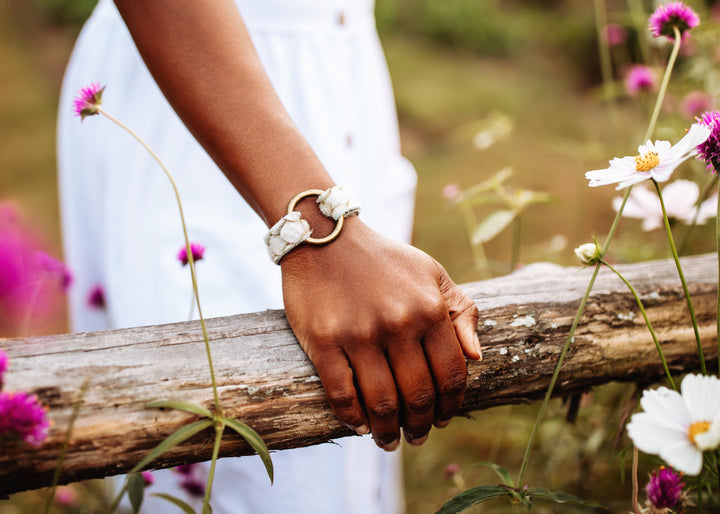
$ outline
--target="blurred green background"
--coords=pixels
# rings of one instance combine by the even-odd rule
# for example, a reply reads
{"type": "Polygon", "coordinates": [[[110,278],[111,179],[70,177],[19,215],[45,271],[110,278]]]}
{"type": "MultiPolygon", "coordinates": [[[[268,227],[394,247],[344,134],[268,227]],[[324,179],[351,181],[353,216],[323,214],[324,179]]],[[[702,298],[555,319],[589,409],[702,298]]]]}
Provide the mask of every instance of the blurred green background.
{"type": "MultiPolygon", "coordinates": [[[[651,2],[606,0],[607,20],[625,26],[629,32],[628,43],[614,51],[613,85],[603,89],[594,6],[599,2],[578,0],[377,0],[378,25],[395,88],[404,154],[416,165],[419,175],[414,243],[438,259],[459,284],[510,271],[511,231],[506,230],[484,246],[492,267],[482,271],[475,266],[462,213],[442,193],[448,184],[467,189],[509,166],[514,171],[507,184],[551,194],[553,202],[532,206],[522,220],[519,265],[544,260],[576,266],[573,248],[608,230],[613,217],[611,199],[618,195],[612,187],[589,189],[584,171],[604,167],[612,156],[633,154],[646,129],[649,99],[629,99],[622,90],[623,66],[639,59],[641,43],[648,46],[646,35],[628,13],[628,6],[640,6],[647,18],[651,2]]],[[[61,256],[55,176],[55,119],[61,75],[79,28],[95,3],[91,0],[0,0],[0,201],[12,201],[21,208],[24,221],[42,236],[52,254],[61,256]]],[[[576,424],[566,423],[561,400],[554,401],[545,419],[527,476],[528,484],[562,490],[606,504],[610,512],[627,512],[631,509],[628,464],[613,446],[623,408],[633,392],[630,386],[613,384],[586,395],[576,424]]],[[[494,461],[517,473],[537,406],[498,407],[453,422],[449,428],[434,432],[426,446],[404,449],[408,514],[432,512],[463,488],[498,480],[480,461],[494,461]]],[[[658,133],[676,141],[677,128],[691,123],[677,110],[678,99],[689,90],[705,87],[706,72],[691,69],[689,55],[681,58],[658,133]]],[[[612,250],[613,261],[639,260],[666,256],[661,233],[642,234],[644,244],[638,244],[638,221],[625,222],[612,250]]],[[[0,503],[0,513],[32,510],[39,493],[28,493],[0,503]]],[[[712,251],[710,227],[697,228],[689,252],[712,251]]],[[[34,329],[37,334],[65,331],[63,310],[34,329]]],[[[592,512],[578,507],[536,504],[534,512],[592,512]]],[[[506,503],[493,502],[470,512],[513,512],[506,503]]],[[[649,46],[652,60],[662,64],[668,48],[649,46]]],[[[683,175],[699,180],[702,170],[690,165],[683,175]]],[[[687,2],[704,15],[711,2],[687,2]]],[[[66,512],[94,512],[90,506],[66,512]]],[[[703,50],[701,36],[696,46],[703,50]]]]}

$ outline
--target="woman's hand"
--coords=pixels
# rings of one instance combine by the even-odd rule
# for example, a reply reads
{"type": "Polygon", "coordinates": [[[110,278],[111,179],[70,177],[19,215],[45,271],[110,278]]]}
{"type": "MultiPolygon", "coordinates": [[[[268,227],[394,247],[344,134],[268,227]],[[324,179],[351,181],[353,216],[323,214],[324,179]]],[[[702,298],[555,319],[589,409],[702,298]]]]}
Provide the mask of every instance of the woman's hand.
{"type": "Polygon", "coordinates": [[[390,452],[399,446],[401,426],[409,443],[418,445],[424,442],[432,425],[443,428],[457,412],[463,400],[467,375],[465,357],[481,359],[481,351],[476,329],[478,314],[476,306],[451,280],[440,264],[418,249],[389,240],[372,231],[355,216],[350,216],[339,238],[323,247],[301,245],[281,260],[285,309],[288,320],[303,349],[316,367],[331,407],[342,422],[361,434],[371,430],[377,445],[390,452]]]}

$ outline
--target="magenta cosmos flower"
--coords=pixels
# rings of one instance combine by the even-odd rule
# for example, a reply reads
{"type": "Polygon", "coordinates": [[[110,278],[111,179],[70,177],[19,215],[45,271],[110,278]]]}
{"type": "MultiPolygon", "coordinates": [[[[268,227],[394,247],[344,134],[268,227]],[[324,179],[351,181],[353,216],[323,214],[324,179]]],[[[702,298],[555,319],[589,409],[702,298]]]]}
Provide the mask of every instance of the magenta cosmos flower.
{"type": "Polygon", "coordinates": [[[662,466],[658,470],[651,473],[649,481],[646,487],[646,491],[650,504],[657,509],[667,509],[675,507],[681,500],[684,484],[682,480],[682,474],[676,472],[670,468],[662,466]]]}
{"type": "Polygon", "coordinates": [[[687,31],[699,25],[700,20],[697,14],[683,2],[669,2],[658,7],[648,20],[649,29],[654,37],[666,36],[670,40],[674,40],[675,36],[674,27],[677,27],[683,41],[685,40],[687,31]]]}
{"type": "Polygon", "coordinates": [[[700,123],[712,130],[710,136],[702,143],[698,146],[699,158],[705,161],[708,171],[716,173],[720,170],[720,111],[710,111],[704,113],[700,119],[700,123]]]}
{"type": "MultiPolygon", "coordinates": [[[[205,247],[198,243],[191,243],[190,246],[192,254],[193,261],[198,262],[196,261],[202,260],[205,252],[205,247]]],[[[187,249],[184,245],[180,250],[177,255],[177,259],[181,262],[183,266],[188,264],[188,258],[187,249]]]]}
{"type": "Polygon", "coordinates": [[[625,89],[629,96],[636,96],[641,92],[649,92],[655,89],[657,82],[657,75],[653,69],[644,65],[634,65],[627,73],[625,81],[625,89]]]}
{"type": "Polygon", "coordinates": [[[39,402],[36,396],[23,392],[2,392],[0,396],[0,441],[22,441],[33,446],[38,446],[47,438],[49,423],[46,410],[39,402]]]}
{"type": "Polygon", "coordinates": [[[97,83],[91,83],[90,86],[84,87],[80,90],[74,99],[73,104],[73,110],[76,116],[80,116],[82,121],[87,116],[95,115],[98,114],[103,92],[104,92],[105,86],[101,86],[97,83]]]}

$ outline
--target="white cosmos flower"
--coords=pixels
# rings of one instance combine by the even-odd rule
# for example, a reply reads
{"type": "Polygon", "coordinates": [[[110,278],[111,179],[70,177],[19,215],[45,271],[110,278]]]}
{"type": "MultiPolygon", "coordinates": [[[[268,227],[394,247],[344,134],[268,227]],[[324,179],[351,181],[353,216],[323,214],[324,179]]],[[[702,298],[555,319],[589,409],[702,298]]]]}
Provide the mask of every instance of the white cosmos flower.
{"type": "Polygon", "coordinates": [[[668,180],[675,169],[684,161],[697,153],[697,146],[706,141],[711,133],[711,129],[703,124],[695,123],[690,128],[687,133],[674,147],[667,141],[655,141],[654,145],[649,139],[645,144],[638,147],[638,155],[615,158],[609,162],[609,168],[589,171],[585,175],[590,187],[619,183],[616,189],[621,189],[648,179],[653,179],[658,182],[663,182],[668,180]]]}
{"type": "Polygon", "coordinates": [[[681,394],[665,387],[644,391],[640,404],[645,411],[633,415],[627,427],[628,433],[634,444],[639,450],[649,454],[659,455],[670,466],[689,475],[698,475],[702,469],[703,459],[703,451],[716,449],[720,444],[720,381],[716,376],[686,375],[681,386],[681,394]]]}
{"type": "MultiPolygon", "coordinates": [[[[667,214],[669,219],[681,221],[686,224],[691,224],[695,219],[697,211],[697,224],[703,224],[716,216],[717,198],[713,205],[712,198],[703,203],[699,211],[696,205],[699,194],[699,187],[695,182],[684,180],[676,180],[663,188],[662,192],[667,214]]],[[[642,228],[645,232],[661,228],[664,224],[661,205],[657,193],[646,188],[639,186],[632,190],[624,208],[623,217],[642,219],[642,228]]],[[[612,201],[613,208],[616,212],[622,203],[622,198],[616,197],[612,201]]]]}

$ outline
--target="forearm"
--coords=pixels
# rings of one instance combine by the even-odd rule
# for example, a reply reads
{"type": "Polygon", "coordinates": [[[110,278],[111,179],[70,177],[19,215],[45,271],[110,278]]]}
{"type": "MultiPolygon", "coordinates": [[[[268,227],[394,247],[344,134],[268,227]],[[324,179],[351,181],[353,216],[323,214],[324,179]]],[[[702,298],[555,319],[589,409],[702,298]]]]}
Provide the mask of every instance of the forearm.
{"type": "Polygon", "coordinates": [[[231,0],[211,0],[204,2],[189,0],[152,0],[144,3],[133,0],[114,0],[134,39],[139,51],[158,85],[181,119],[239,192],[269,226],[285,214],[287,203],[297,192],[311,188],[324,189],[333,185],[332,180],[286,112],[267,77],[237,8],[231,0]]]}

